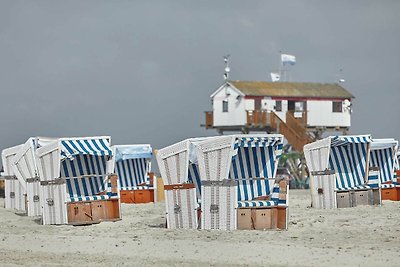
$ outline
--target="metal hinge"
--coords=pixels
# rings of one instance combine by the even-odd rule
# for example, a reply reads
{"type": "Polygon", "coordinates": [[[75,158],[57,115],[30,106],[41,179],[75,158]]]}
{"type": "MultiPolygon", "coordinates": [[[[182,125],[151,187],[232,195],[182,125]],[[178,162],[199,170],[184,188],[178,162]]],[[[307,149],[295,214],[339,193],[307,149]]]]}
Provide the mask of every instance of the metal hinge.
{"type": "Polygon", "coordinates": [[[234,180],[230,179],[223,179],[225,180],[217,181],[203,181],[202,180],[201,185],[206,186],[234,186],[238,183],[234,180]]]}
{"type": "Polygon", "coordinates": [[[210,212],[213,213],[218,213],[219,211],[219,206],[216,204],[211,204],[210,207],[210,212]]]}
{"type": "Polygon", "coordinates": [[[174,213],[176,213],[176,214],[181,212],[181,207],[179,205],[175,204],[174,207],[174,213]]]}
{"type": "Polygon", "coordinates": [[[3,176],[1,177],[5,180],[17,180],[17,177],[12,175],[13,176],[3,176]]]}
{"type": "Polygon", "coordinates": [[[311,174],[314,175],[318,176],[319,175],[330,175],[335,174],[335,171],[333,170],[325,169],[327,170],[319,171],[312,171],[311,174]]]}
{"type": "Polygon", "coordinates": [[[30,178],[26,179],[27,184],[28,183],[31,183],[40,181],[39,177],[32,177],[34,178],[30,178]]]}
{"type": "Polygon", "coordinates": [[[66,183],[66,180],[62,178],[58,178],[60,179],[56,179],[47,181],[42,181],[41,180],[40,185],[44,186],[49,185],[58,185],[66,183]]]}
{"type": "Polygon", "coordinates": [[[15,192],[10,192],[10,198],[15,198],[15,192]]]}
{"type": "Polygon", "coordinates": [[[49,206],[53,206],[54,204],[54,200],[50,198],[49,198],[47,199],[46,200],[46,201],[48,205],[49,206]]]}

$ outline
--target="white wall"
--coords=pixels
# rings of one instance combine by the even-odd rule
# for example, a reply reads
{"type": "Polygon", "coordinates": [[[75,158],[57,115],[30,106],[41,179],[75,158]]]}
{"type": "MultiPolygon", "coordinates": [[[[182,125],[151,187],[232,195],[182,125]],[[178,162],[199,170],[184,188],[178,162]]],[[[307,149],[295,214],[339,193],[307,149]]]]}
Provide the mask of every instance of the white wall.
{"type": "Polygon", "coordinates": [[[307,108],[308,112],[307,116],[308,126],[322,126],[333,127],[337,126],[346,127],[350,127],[351,122],[351,118],[350,111],[344,108],[343,107],[342,112],[332,112],[332,101],[320,100],[321,101],[313,100],[308,100],[307,103],[307,108]]]}
{"type": "MultiPolygon", "coordinates": [[[[276,101],[277,100],[274,100],[269,97],[265,97],[261,102],[261,106],[263,110],[271,111],[275,111],[276,101]]],[[[288,106],[286,100],[282,100],[282,111],[276,112],[275,112],[279,118],[285,122],[286,122],[286,114],[288,106]]]]}
{"type": "Polygon", "coordinates": [[[245,101],[245,110],[247,111],[251,111],[255,109],[255,103],[254,99],[247,99],[243,100],[245,101]]]}
{"type": "MultiPolygon", "coordinates": [[[[247,119],[245,109],[245,100],[243,96],[238,98],[239,94],[237,91],[229,87],[225,88],[227,89],[223,89],[214,96],[213,101],[213,112],[214,126],[228,126],[245,125],[247,119]],[[228,112],[222,112],[222,104],[223,100],[228,100],[228,112]]],[[[253,107],[254,109],[254,102],[253,107]]]]}

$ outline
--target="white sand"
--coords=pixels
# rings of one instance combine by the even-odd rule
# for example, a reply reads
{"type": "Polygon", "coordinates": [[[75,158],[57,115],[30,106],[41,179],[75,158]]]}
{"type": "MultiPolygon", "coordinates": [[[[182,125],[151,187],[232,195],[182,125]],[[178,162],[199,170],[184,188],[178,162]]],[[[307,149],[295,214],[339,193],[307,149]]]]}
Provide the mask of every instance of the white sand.
{"type": "MultiPolygon", "coordinates": [[[[168,230],[160,227],[165,223],[165,203],[134,205],[122,205],[123,220],[115,223],[105,222],[96,225],[76,227],[70,226],[40,226],[30,218],[16,215],[11,211],[0,208],[0,266],[32,265],[37,266],[138,266],[142,265],[163,266],[226,266],[351,266],[400,266],[400,202],[385,201],[382,207],[365,206],[347,209],[331,210],[319,210],[308,208],[310,202],[309,191],[303,190],[291,190],[290,222],[288,231],[232,231],[168,230]]],[[[4,199],[0,199],[0,206],[3,207],[4,199]]]]}

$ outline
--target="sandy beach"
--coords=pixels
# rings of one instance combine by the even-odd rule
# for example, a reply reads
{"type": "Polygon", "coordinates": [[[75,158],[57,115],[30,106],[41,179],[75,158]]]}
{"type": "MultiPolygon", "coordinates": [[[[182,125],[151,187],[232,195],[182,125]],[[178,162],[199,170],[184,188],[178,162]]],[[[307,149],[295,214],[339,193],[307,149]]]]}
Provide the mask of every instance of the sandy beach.
{"type": "MultiPolygon", "coordinates": [[[[308,190],[291,190],[290,195],[290,222],[288,231],[230,231],[170,230],[163,228],[165,221],[165,207],[163,202],[155,204],[122,205],[123,220],[116,222],[105,222],[96,225],[75,227],[66,225],[60,226],[41,226],[31,218],[15,214],[11,211],[0,208],[0,266],[16,266],[20,265],[39,266],[147,266],[304,266],[375,266],[379,265],[392,266],[399,266],[400,230],[400,202],[385,201],[381,207],[363,206],[348,209],[330,210],[319,210],[310,208],[310,196],[308,190]]],[[[4,207],[4,199],[0,199],[0,206],[4,207]]]]}

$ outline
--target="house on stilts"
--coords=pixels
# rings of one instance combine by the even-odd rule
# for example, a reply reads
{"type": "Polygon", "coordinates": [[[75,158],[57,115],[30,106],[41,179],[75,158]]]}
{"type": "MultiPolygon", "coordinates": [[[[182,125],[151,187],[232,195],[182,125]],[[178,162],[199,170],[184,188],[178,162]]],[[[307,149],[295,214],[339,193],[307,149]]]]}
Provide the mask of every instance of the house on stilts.
{"type": "Polygon", "coordinates": [[[285,82],[248,81],[227,80],[211,95],[212,111],[205,111],[205,124],[201,125],[208,129],[216,129],[220,134],[229,131],[248,133],[253,131],[284,134],[283,135],[296,151],[302,152],[304,145],[319,139],[324,132],[340,132],[344,134],[348,132],[351,125],[352,101],[355,97],[338,83],[319,83],[285,82]]]}

